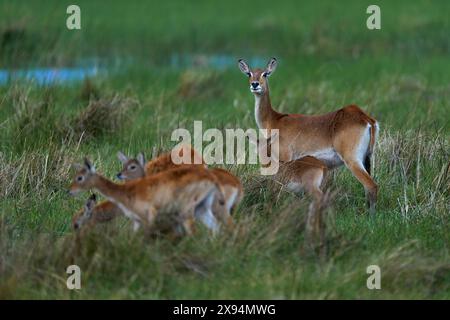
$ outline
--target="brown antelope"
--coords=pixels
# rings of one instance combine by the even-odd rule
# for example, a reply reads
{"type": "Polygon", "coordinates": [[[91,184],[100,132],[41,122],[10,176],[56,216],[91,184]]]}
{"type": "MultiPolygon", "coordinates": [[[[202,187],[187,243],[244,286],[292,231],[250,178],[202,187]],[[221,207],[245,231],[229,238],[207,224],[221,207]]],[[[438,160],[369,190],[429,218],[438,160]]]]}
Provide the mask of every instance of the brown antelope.
{"type": "Polygon", "coordinates": [[[195,149],[188,145],[177,146],[173,151],[164,153],[146,163],[145,157],[143,153],[139,153],[135,159],[130,159],[123,153],[120,150],[117,155],[119,160],[124,165],[123,172],[118,174],[117,177],[121,180],[125,180],[134,179],[138,177],[142,177],[147,174],[153,174],[173,168],[178,168],[186,166],[191,167],[191,166],[205,168],[207,167],[202,157],[195,149]],[[172,160],[172,153],[175,152],[180,158],[184,158],[185,153],[191,156],[184,162],[180,164],[175,164],[172,160]]]}
{"type": "Polygon", "coordinates": [[[282,114],[272,108],[269,92],[268,77],[276,70],[277,60],[273,57],[268,63],[265,69],[251,69],[245,61],[240,58],[238,65],[241,71],[249,77],[250,90],[255,96],[255,116],[257,124],[260,129],[279,129],[279,158],[282,163],[307,156],[312,156],[325,163],[330,169],[344,164],[364,187],[370,210],[374,214],[377,197],[377,186],[370,174],[370,163],[378,130],[378,125],[376,121],[354,104],[329,113],[320,115],[282,114]]]}
{"type": "MultiPolygon", "coordinates": [[[[120,179],[126,180],[140,178],[175,168],[188,166],[200,168],[205,168],[203,159],[194,149],[189,147],[192,158],[196,157],[200,159],[199,164],[174,164],[171,157],[171,152],[164,153],[158,157],[145,163],[144,153],[140,153],[135,159],[129,158],[120,151],[117,156],[123,165],[122,171],[116,175],[120,179]]],[[[210,168],[208,170],[221,188],[225,201],[225,210],[222,210],[218,199],[214,201],[213,210],[214,213],[221,212],[226,212],[224,217],[217,216],[221,221],[229,226],[233,224],[230,215],[235,209],[242,199],[243,195],[243,190],[242,185],[239,179],[229,172],[223,169],[217,168],[210,168]]],[[[183,152],[181,151],[181,157],[183,152]]]]}
{"type": "MultiPolygon", "coordinates": [[[[87,203],[73,218],[73,226],[75,230],[89,224],[91,225],[108,222],[117,217],[123,214],[119,207],[107,200],[97,205],[88,211],[86,208],[87,203]]],[[[126,167],[130,176],[121,175],[117,175],[118,179],[127,181],[139,178],[144,177],[144,171],[145,161],[143,153],[141,153],[135,158],[137,159],[130,160],[126,167]]],[[[118,152],[118,158],[123,164],[129,160],[122,152],[118,152]]],[[[191,155],[194,159],[199,156],[196,152],[191,155]]],[[[152,166],[158,167],[156,160],[152,166]]]]}
{"type": "Polygon", "coordinates": [[[104,201],[99,204],[96,204],[96,197],[93,193],[88,199],[85,205],[73,218],[73,227],[76,231],[87,225],[93,225],[99,223],[109,222],[116,217],[122,215],[122,211],[113,203],[109,201],[104,201]]]}
{"type": "Polygon", "coordinates": [[[218,232],[218,224],[212,212],[213,200],[220,192],[215,180],[210,175],[206,169],[202,170],[186,167],[169,170],[150,176],[126,182],[122,184],[117,184],[96,173],[95,167],[86,158],[83,165],[78,164],[74,165],[78,170],[70,187],[70,194],[75,195],[84,190],[95,189],[115,205],[129,218],[134,221],[134,229],[137,230],[141,224],[152,227],[157,214],[162,211],[167,210],[178,213],[186,234],[192,234],[194,226],[194,217],[199,216],[204,223],[214,232],[218,232]]]}
{"type": "MultiPolygon", "coordinates": [[[[286,186],[286,188],[292,192],[297,193],[304,190],[312,196],[316,202],[320,202],[322,195],[321,185],[327,172],[327,166],[322,161],[310,156],[306,156],[301,158],[289,161],[283,163],[279,163],[279,168],[277,173],[274,178],[286,186]]],[[[249,141],[257,146],[257,150],[261,158],[267,156],[271,158],[271,161],[279,161],[276,156],[272,154],[270,149],[271,141],[278,133],[274,133],[267,139],[259,140],[252,136],[249,136],[249,141]]]]}

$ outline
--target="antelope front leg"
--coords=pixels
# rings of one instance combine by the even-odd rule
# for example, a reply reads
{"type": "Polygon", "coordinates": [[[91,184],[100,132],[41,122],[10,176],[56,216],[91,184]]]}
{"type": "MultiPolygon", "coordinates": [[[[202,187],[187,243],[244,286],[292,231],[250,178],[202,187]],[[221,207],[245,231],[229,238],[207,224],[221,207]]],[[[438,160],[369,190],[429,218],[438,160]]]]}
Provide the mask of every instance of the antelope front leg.
{"type": "Polygon", "coordinates": [[[212,208],[212,213],[216,215],[213,215],[218,218],[222,224],[226,226],[231,231],[234,227],[234,223],[230,213],[230,209],[225,205],[227,204],[223,204],[217,199],[215,199],[212,208]]]}
{"type": "Polygon", "coordinates": [[[147,209],[146,217],[147,219],[147,227],[151,228],[153,226],[156,216],[157,212],[155,208],[153,207],[151,207],[147,209]]]}
{"type": "Polygon", "coordinates": [[[186,234],[188,235],[192,235],[195,231],[195,219],[194,208],[189,208],[180,213],[181,223],[183,227],[186,234]]]}

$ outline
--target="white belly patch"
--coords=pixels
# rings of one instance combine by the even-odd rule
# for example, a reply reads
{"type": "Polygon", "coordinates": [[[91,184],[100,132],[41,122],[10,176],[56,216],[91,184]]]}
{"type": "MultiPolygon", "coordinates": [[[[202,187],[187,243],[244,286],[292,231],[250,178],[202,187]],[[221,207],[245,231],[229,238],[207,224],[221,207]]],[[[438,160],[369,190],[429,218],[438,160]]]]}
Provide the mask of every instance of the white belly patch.
{"type": "Polygon", "coordinates": [[[294,193],[300,193],[302,190],[302,185],[300,183],[294,182],[289,182],[286,186],[286,188],[290,191],[294,193]]]}
{"type": "Polygon", "coordinates": [[[337,152],[332,148],[325,148],[327,149],[323,149],[315,151],[314,152],[301,154],[295,157],[297,159],[306,156],[311,156],[316,158],[324,162],[328,168],[332,168],[337,167],[343,164],[343,162],[341,158],[337,152]]]}

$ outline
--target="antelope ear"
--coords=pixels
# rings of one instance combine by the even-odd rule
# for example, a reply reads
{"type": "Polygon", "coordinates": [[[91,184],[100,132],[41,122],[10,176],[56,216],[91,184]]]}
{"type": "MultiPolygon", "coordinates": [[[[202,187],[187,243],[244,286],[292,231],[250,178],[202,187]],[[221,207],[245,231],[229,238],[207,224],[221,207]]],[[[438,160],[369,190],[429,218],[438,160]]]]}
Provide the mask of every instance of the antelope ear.
{"type": "Polygon", "coordinates": [[[144,168],[145,166],[145,156],[143,152],[141,152],[137,155],[137,159],[140,165],[144,168]]]}
{"type": "Polygon", "coordinates": [[[242,73],[246,74],[249,78],[251,76],[251,72],[249,67],[248,65],[243,59],[239,59],[238,62],[238,66],[242,73]]]}
{"type": "Polygon", "coordinates": [[[128,157],[123,153],[120,150],[117,154],[117,156],[119,160],[122,164],[124,164],[128,161],[128,157]]]}
{"type": "Polygon", "coordinates": [[[270,76],[276,69],[277,65],[277,59],[273,57],[273,58],[270,59],[263,74],[266,77],[270,76]]]}
{"type": "Polygon", "coordinates": [[[95,173],[95,166],[90,162],[88,158],[84,158],[84,165],[87,170],[91,173],[95,173]]]}
{"type": "Polygon", "coordinates": [[[85,215],[90,216],[92,215],[92,211],[94,208],[96,204],[96,195],[94,194],[92,194],[88,199],[85,205],[85,215]]]}

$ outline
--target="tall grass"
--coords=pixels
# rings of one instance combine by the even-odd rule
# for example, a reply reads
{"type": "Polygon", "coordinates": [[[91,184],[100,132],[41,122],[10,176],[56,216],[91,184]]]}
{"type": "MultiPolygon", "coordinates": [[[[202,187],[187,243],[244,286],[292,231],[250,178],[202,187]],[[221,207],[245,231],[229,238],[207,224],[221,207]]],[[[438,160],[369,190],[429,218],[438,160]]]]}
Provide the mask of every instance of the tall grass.
{"type": "MultiPolygon", "coordinates": [[[[70,164],[78,160],[85,149],[91,156],[102,134],[92,142],[87,141],[49,139],[46,147],[34,149],[30,143],[19,153],[1,153],[1,179],[0,260],[1,278],[0,295],[4,298],[88,298],[213,298],[318,298],[361,297],[444,298],[449,288],[449,215],[449,139],[440,132],[400,132],[385,128],[381,133],[377,149],[375,173],[380,185],[379,215],[372,221],[365,213],[362,189],[345,170],[333,172],[325,187],[338,191],[339,197],[333,197],[326,215],[325,237],[321,248],[315,248],[305,234],[305,221],[310,199],[292,195],[281,186],[259,176],[256,168],[231,167],[231,171],[238,171],[246,189],[246,196],[236,216],[237,230],[212,240],[205,231],[196,237],[174,242],[165,238],[149,240],[141,234],[132,234],[129,222],[122,218],[108,226],[99,226],[80,239],[70,230],[71,216],[84,201],[69,199],[64,190],[71,176],[70,164]],[[65,288],[65,267],[75,263],[83,269],[83,290],[74,294],[65,288]],[[365,288],[365,266],[379,264],[383,271],[383,292],[378,294],[365,288]]],[[[104,119],[91,110],[94,101],[74,115],[74,119],[83,119],[85,127],[96,133],[96,125],[104,129],[104,119]]],[[[97,157],[101,171],[111,176],[117,167],[114,154],[101,151],[97,157]]],[[[36,112],[33,117],[20,116],[21,128],[34,127],[43,135],[49,120],[43,121],[36,112]]],[[[122,112],[110,113],[112,128],[122,116],[122,112]]],[[[64,124],[66,128],[71,124],[79,125],[78,120],[64,124]]],[[[32,105],[42,105],[35,101],[27,101],[32,105]]],[[[118,135],[114,129],[107,134],[118,135]]],[[[152,141],[145,143],[150,150],[152,141]]],[[[125,103],[119,107],[128,110],[125,103]]],[[[54,135],[47,131],[48,138],[54,135]]]]}

